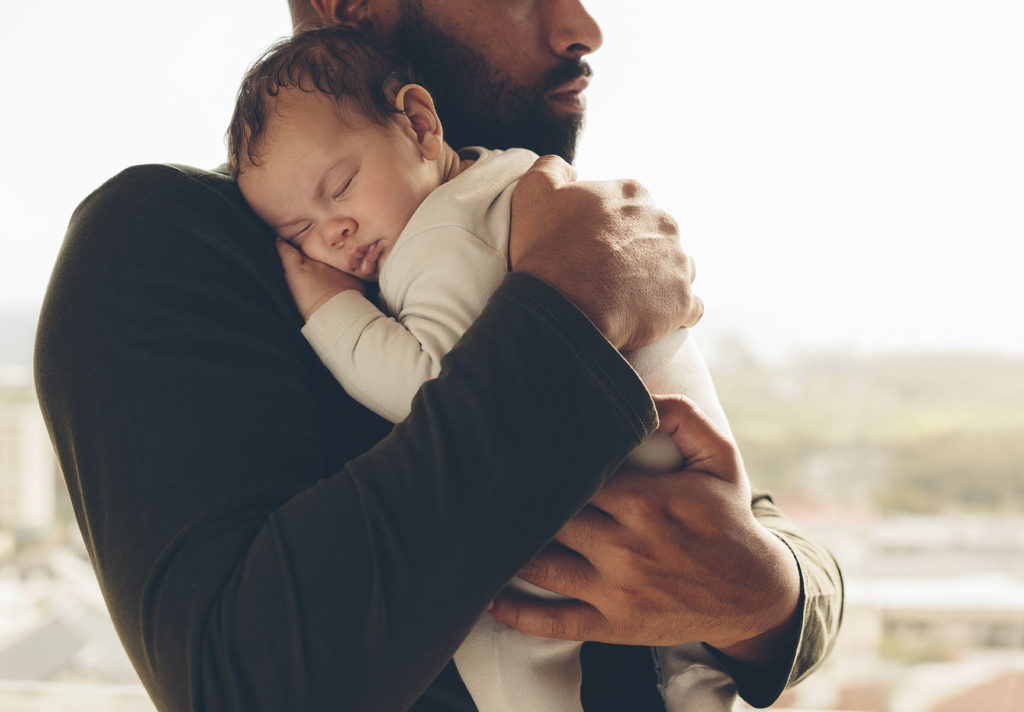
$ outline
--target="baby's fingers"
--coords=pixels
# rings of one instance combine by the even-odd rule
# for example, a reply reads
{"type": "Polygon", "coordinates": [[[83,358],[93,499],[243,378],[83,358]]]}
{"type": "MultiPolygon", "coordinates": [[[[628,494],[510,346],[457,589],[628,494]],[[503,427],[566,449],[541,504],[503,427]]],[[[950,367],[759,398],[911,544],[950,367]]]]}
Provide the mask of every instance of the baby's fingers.
{"type": "Polygon", "coordinates": [[[277,251],[286,271],[299,266],[305,261],[303,253],[285,240],[279,238],[276,242],[277,251]]]}

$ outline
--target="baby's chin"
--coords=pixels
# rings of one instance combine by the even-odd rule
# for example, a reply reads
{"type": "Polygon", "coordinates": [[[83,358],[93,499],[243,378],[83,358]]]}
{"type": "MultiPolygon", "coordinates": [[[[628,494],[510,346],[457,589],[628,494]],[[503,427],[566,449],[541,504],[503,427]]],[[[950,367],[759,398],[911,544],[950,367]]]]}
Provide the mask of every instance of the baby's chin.
{"type": "Polygon", "coordinates": [[[364,274],[358,270],[354,270],[348,269],[343,271],[361,281],[368,283],[377,283],[378,281],[380,272],[383,266],[381,262],[373,262],[372,270],[364,274]]]}
{"type": "Polygon", "coordinates": [[[336,269],[364,283],[377,284],[380,270],[376,270],[369,274],[364,275],[349,269],[342,269],[336,266],[335,267],[336,269]]]}

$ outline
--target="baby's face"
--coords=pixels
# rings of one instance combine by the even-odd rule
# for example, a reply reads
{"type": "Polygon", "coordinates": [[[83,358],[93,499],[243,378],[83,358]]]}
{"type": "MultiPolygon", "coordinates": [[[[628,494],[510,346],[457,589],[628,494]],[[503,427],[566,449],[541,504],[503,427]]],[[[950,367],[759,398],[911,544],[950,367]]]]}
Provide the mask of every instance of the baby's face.
{"type": "Polygon", "coordinates": [[[415,132],[400,113],[383,128],[353,111],[343,121],[333,98],[292,88],[282,91],[272,112],[256,166],[243,161],[237,184],[253,210],[283,238],[301,249],[307,256],[364,280],[375,280],[396,239],[423,199],[441,183],[436,163],[423,157],[415,132]]]}

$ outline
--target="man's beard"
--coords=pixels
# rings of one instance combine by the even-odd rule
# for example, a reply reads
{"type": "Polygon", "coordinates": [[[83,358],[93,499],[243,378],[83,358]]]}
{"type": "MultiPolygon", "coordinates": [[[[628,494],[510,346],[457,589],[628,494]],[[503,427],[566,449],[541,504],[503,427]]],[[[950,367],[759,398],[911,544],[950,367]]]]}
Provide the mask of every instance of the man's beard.
{"type": "Polygon", "coordinates": [[[400,18],[396,24],[395,47],[411,64],[419,81],[431,92],[444,128],[445,139],[455,148],[476,145],[488,148],[524,147],[541,154],[556,154],[571,162],[574,157],[577,139],[583,124],[582,113],[557,114],[546,95],[569,81],[591,73],[589,66],[578,60],[566,60],[547,73],[536,85],[524,86],[516,83],[506,72],[491,66],[484,57],[457,38],[446,33],[424,15],[420,0],[399,0],[400,18]]]}

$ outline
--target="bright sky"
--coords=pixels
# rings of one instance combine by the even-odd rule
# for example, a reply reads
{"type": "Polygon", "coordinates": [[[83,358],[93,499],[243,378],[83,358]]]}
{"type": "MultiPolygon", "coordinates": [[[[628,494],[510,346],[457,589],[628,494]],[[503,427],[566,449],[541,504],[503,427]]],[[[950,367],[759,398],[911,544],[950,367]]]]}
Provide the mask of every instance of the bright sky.
{"type": "MultiPolygon", "coordinates": [[[[811,349],[862,353],[950,348],[1024,353],[1020,283],[1024,254],[1024,4],[1016,0],[708,0],[677,3],[592,0],[586,3],[605,30],[605,47],[591,59],[597,73],[589,93],[589,124],[577,163],[583,178],[638,177],[680,222],[686,249],[698,259],[698,291],[705,300],[704,344],[733,331],[767,357],[811,349]]],[[[223,160],[223,136],[238,80],[249,62],[289,27],[285,0],[178,0],[172,3],[56,0],[48,3],[17,3],[0,24],[0,62],[7,74],[2,120],[5,168],[0,177],[0,212],[3,216],[0,304],[34,306],[39,302],[74,204],[102,181],[130,164],[157,161],[213,166],[223,160]]]]}

